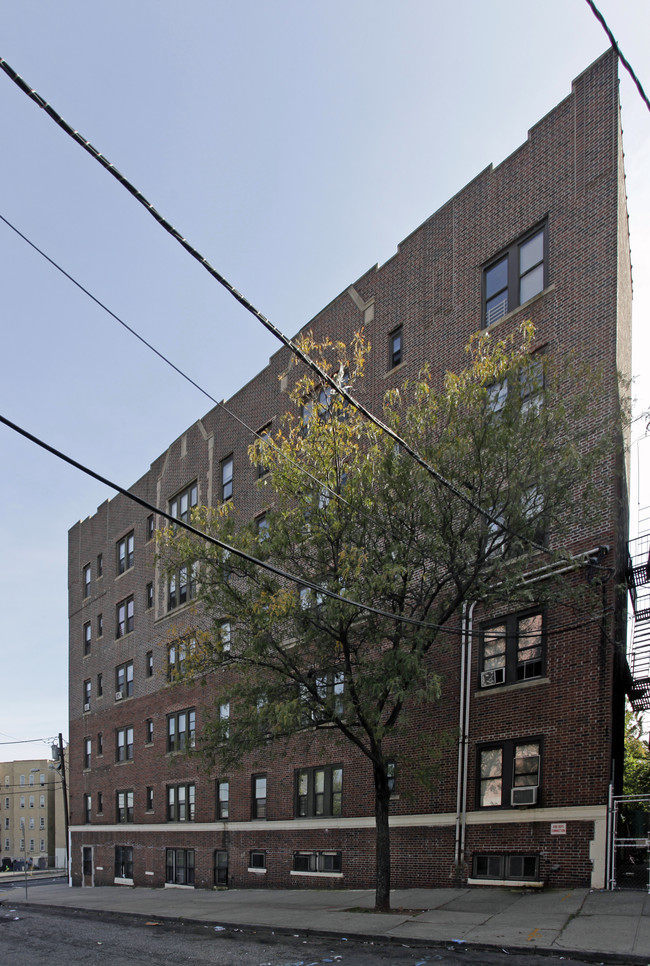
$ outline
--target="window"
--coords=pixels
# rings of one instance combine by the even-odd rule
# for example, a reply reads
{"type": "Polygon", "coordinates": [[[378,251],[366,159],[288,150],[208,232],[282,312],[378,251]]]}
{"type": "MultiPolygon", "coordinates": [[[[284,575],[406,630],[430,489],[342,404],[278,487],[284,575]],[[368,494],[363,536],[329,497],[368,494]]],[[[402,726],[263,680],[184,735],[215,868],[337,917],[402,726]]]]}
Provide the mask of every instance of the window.
{"type": "Polygon", "coordinates": [[[546,284],[546,228],[542,227],[537,229],[512,245],[496,259],[486,266],[483,272],[483,320],[487,327],[543,290],[546,284]]]}
{"type": "Polygon", "coordinates": [[[83,569],[83,597],[86,598],[90,596],[91,586],[91,564],[86,564],[83,569]]]}
{"type": "Polygon", "coordinates": [[[115,871],[114,869],[115,878],[124,879],[133,879],[133,846],[115,846],[115,871]]]}
{"type": "Polygon", "coordinates": [[[83,652],[85,656],[89,655],[91,651],[91,622],[86,622],[83,627],[83,652]]]}
{"type": "MultiPolygon", "coordinates": [[[[271,431],[271,425],[270,423],[258,431],[257,435],[259,439],[264,442],[268,441],[270,439],[271,431]]],[[[267,475],[269,471],[268,467],[262,464],[258,464],[257,469],[257,473],[258,479],[267,475]]]]}
{"type": "Polygon", "coordinates": [[[269,521],[265,512],[260,515],[256,519],[256,524],[258,541],[262,542],[269,538],[269,521]]]}
{"type": "Polygon", "coordinates": [[[30,773],[29,778],[29,785],[34,785],[34,774],[32,773],[30,773]]]}
{"type": "Polygon", "coordinates": [[[24,786],[25,784],[25,775],[20,775],[20,786],[24,786]]]}
{"type": "Polygon", "coordinates": [[[519,854],[480,854],[473,856],[472,871],[472,877],[479,879],[502,880],[516,880],[539,881],[539,856],[532,854],[525,855],[519,854]]]}
{"type": "Polygon", "coordinates": [[[45,828],[45,820],[44,816],[40,816],[39,825],[39,829],[42,830],[45,828]]]}
{"type": "Polygon", "coordinates": [[[154,514],[150,514],[147,518],[145,531],[146,535],[146,540],[147,542],[153,539],[155,530],[155,523],[154,514]]]}
{"type": "Polygon", "coordinates": [[[479,778],[478,801],[479,807],[509,807],[513,805],[531,805],[537,803],[540,777],[540,742],[536,740],[517,740],[479,749],[479,778]]]}
{"type": "Polygon", "coordinates": [[[5,809],[9,809],[10,807],[10,800],[7,796],[5,799],[5,809]]]}
{"type": "Polygon", "coordinates": [[[132,596],[117,604],[116,611],[116,638],[118,639],[133,631],[134,627],[134,598],[132,596]]]}
{"type": "Polygon", "coordinates": [[[130,726],[117,729],[116,734],[116,761],[121,762],[133,759],[133,747],[134,731],[133,726],[130,726]]]}
{"type": "Polygon", "coordinates": [[[191,509],[198,505],[198,485],[195,481],[187,487],[173,498],[170,502],[169,509],[171,515],[187,523],[190,521],[190,517],[191,509]]]}
{"type": "Polygon", "coordinates": [[[39,804],[41,808],[44,808],[45,806],[45,797],[44,795],[40,795],[40,799],[39,804]]]}
{"type": "Polygon", "coordinates": [[[332,670],[320,675],[316,677],[316,686],[318,695],[325,705],[324,712],[326,717],[333,715],[341,716],[343,712],[344,678],[344,672],[341,670],[332,670]]]}
{"type": "Polygon", "coordinates": [[[97,554],[97,579],[101,578],[103,575],[103,554],[97,554]]]}
{"type": "Polygon", "coordinates": [[[389,334],[389,369],[395,368],[396,366],[400,365],[403,360],[403,329],[401,325],[389,334]]]}
{"type": "Polygon", "coordinates": [[[178,571],[170,575],[168,589],[168,611],[184,604],[191,600],[196,596],[197,583],[197,564],[192,564],[191,566],[185,565],[181,566],[178,571]]]}
{"type": "Polygon", "coordinates": [[[5,818],[5,829],[8,830],[9,830],[10,826],[10,820],[7,816],[7,818],[5,818]]]}
{"type": "Polygon", "coordinates": [[[34,853],[35,849],[35,841],[32,837],[29,841],[29,851],[34,853]]]}
{"type": "Polygon", "coordinates": [[[220,637],[223,653],[228,653],[231,651],[232,639],[232,629],[230,621],[222,621],[220,625],[220,637]]]}
{"type": "Polygon", "coordinates": [[[391,760],[386,763],[386,769],[389,793],[392,795],[395,793],[396,773],[396,762],[391,760]]]}
{"type": "Polygon", "coordinates": [[[230,706],[229,701],[224,703],[220,704],[219,713],[219,717],[222,728],[222,736],[227,739],[229,736],[229,728],[230,706]]]}
{"type": "Polygon", "coordinates": [[[29,806],[30,808],[34,808],[35,801],[34,796],[35,795],[30,795],[29,798],[29,806]]]}
{"type": "Polygon", "coordinates": [[[134,822],[134,794],[133,790],[123,790],[116,793],[116,822],[122,824],[134,822]]]}
{"type": "Polygon", "coordinates": [[[166,849],[166,882],[178,885],[194,885],[194,850],[184,849],[166,849]]]}
{"type": "Polygon", "coordinates": [[[97,693],[98,697],[103,695],[103,673],[98,673],[97,678],[97,693]]]}
{"type": "Polygon", "coordinates": [[[249,857],[249,868],[257,870],[266,870],[266,852],[258,850],[251,850],[249,857]]]}
{"type": "Polygon", "coordinates": [[[195,744],[195,726],[196,717],[194,709],[187,709],[167,716],[167,751],[181,751],[187,748],[194,748],[195,744]]]}
{"type": "Polygon", "coordinates": [[[40,841],[40,851],[43,852],[45,851],[45,839],[41,838],[40,841]]]}
{"type": "Polygon", "coordinates": [[[333,873],[340,874],[342,870],[342,853],[339,851],[328,851],[316,852],[301,851],[293,853],[293,871],[307,873],[333,873]]]}
{"type": "Polygon", "coordinates": [[[167,680],[171,681],[184,675],[186,671],[186,663],[188,655],[193,653],[196,643],[194,639],[186,640],[182,640],[169,645],[168,649],[167,672],[167,680]]]}
{"type": "Polygon", "coordinates": [[[153,675],[153,651],[146,652],[145,662],[146,676],[151,678],[153,675]]]}
{"type": "Polygon", "coordinates": [[[145,596],[146,600],[146,609],[150,609],[153,607],[154,599],[153,583],[149,582],[146,586],[146,592],[145,596]]]}
{"type": "Polygon", "coordinates": [[[120,700],[128,697],[132,697],[134,693],[134,669],[132,661],[116,668],[115,679],[115,689],[116,687],[115,699],[120,700]]]}
{"type": "MultiPolygon", "coordinates": [[[[87,769],[91,767],[91,738],[87,736],[84,740],[84,768],[87,769]]],[[[21,795],[21,799],[24,800],[21,795]]]]}
{"type": "Polygon", "coordinates": [[[132,531],[117,542],[117,574],[119,575],[132,568],[134,563],[134,532],[132,531]]]}
{"type": "Polygon", "coordinates": [[[216,850],[214,854],[214,886],[228,886],[228,852],[224,850],[216,850]]]}
{"type": "Polygon", "coordinates": [[[91,701],[91,680],[89,679],[84,681],[83,686],[83,708],[84,712],[90,711],[91,701]]]}
{"type": "Polygon", "coordinates": [[[188,784],[186,785],[175,785],[167,787],[167,821],[172,822],[177,822],[194,821],[195,817],[195,784],[188,784]]]}
{"type": "Polygon", "coordinates": [[[97,755],[102,757],[103,753],[103,733],[99,732],[97,736],[97,755]]]}
{"type": "Polygon", "coordinates": [[[265,819],[267,816],[267,782],[266,775],[252,775],[252,817],[255,819],[265,819]]]}
{"type": "Polygon", "coordinates": [[[97,616],[97,637],[100,638],[103,636],[103,616],[100,612],[97,616]]]}
{"type": "Polygon", "coordinates": [[[30,830],[34,830],[35,826],[35,821],[33,817],[30,817],[29,822],[29,826],[30,830]]]}
{"type": "Polygon", "coordinates": [[[342,816],[342,766],[331,766],[302,769],[296,771],[295,810],[296,817],[327,816],[342,816]]]}
{"type": "Polygon", "coordinates": [[[24,808],[25,806],[25,797],[26,796],[22,795],[20,797],[20,808],[24,808]]]}
{"type": "Polygon", "coordinates": [[[229,781],[217,781],[216,786],[216,804],[217,820],[227,820],[229,817],[229,781]]]}
{"type": "Polygon", "coordinates": [[[221,501],[225,502],[231,499],[233,495],[233,457],[232,455],[221,461],[221,501]]]}
{"type": "Polygon", "coordinates": [[[145,741],[149,744],[153,742],[153,719],[149,718],[146,721],[145,737],[145,741]]]}
{"type": "Polygon", "coordinates": [[[84,794],[84,820],[85,824],[90,824],[92,817],[92,798],[90,794],[84,794]]]}
{"type": "Polygon", "coordinates": [[[39,776],[40,781],[40,785],[43,786],[45,783],[45,775],[42,773],[40,773],[39,776]]]}
{"type": "Polygon", "coordinates": [[[541,677],[544,669],[545,633],[545,621],[543,612],[510,615],[482,626],[480,642],[480,687],[484,689],[501,684],[510,684],[541,677]]]}
{"type": "Polygon", "coordinates": [[[154,788],[150,786],[146,788],[146,797],[145,802],[147,811],[153,811],[154,807],[154,788]]]}

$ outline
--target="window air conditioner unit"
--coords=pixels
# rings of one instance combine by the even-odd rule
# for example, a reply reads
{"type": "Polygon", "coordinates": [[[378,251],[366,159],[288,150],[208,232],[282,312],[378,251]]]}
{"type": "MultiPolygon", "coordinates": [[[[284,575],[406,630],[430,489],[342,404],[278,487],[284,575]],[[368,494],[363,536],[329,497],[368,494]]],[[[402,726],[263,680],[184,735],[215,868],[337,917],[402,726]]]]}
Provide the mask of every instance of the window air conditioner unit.
{"type": "Polygon", "coordinates": [[[514,787],[511,791],[511,803],[513,806],[520,805],[527,805],[536,804],[538,793],[538,786],[524,786],[520,787],[514,787]]]}
{"type": "Polygon", "coordinates": [[[90,710],[90,703],[85,703],[83,707],[84,712],[89,712],[90,710]]]}
{"type": "Polygon", "coordinates": [[[123,692],[121,691],[117,691],[115,694],[115,700],[118,701],[122,700],[123,696],[123,692]]]}
{"type": "Polygon", "coordinates": [[[484,671],[481,674],[481,687],[489,687],[505,683],[505,668],[503,667],[493,669],[484,671]]]}

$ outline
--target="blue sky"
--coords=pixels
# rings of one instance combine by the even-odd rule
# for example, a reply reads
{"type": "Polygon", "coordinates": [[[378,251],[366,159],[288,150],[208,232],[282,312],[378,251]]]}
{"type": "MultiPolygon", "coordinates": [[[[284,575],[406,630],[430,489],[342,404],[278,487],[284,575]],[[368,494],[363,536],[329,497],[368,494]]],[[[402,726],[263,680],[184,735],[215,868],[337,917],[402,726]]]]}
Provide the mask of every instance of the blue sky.
{"type": "MultiPolygon", "coordinates": [[[[389,258],[400,241],[489,163],[498,163],[526,139],[527,129],[570,92],[570,81],[609,46],[605,35],[584,0],[461,0],[453,5],[437,0],[272,0],[118,0],[105,5],[81,0],[25,0],[0,5],[0,55],[121,170],[224,275],[285,332],[291,335],[368,268],[389,258]]],[[[217,398],[227,398],[265,364],[278,344],[167,235],[124,190],[4,76],[0,75],[2,132],[0,213],[217,398]]],[[[2,353],[0,413],[126,487],[140,477],[166,445],[209,408],[211,404],[146,350],[0,222],[2,353]]],[[[5,590],[0,645],[3,673],[0,742],[67,736],[67,530],[113,494],[0,426],[0,584],[5,590]]],[[[634,282],[636,396],[638,411],[650,408],[647,360],[650,295],[650,115],[625,71],[620,71],[634,282]]],[[[650,93],[650,7],[645,0],[601,0],[600,10],[650,93]]],[[[46,744],[5,744],[0,759],[25,758],[48,754],[46,744]]],[[[643,440],[633,446],[633,456],[650,448],[643,440]]],[[[634,423],[634,439],[644,434],[643,420],[634,423]]]]}

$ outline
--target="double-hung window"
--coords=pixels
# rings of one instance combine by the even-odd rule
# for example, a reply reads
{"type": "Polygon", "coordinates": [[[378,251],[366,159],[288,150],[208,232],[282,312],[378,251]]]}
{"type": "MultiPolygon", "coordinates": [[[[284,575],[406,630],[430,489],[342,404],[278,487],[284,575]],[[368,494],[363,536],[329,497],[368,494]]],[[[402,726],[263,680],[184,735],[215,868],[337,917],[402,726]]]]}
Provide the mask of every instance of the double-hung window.
{"type": "Polygon", "coordinates": [[[267,780],[266,775],[252,775],[252,817],[255,819],[265,819],[267,816],[267,780]]]}
{"type": "Polygon", "coordinates": [[[121,790],[116,792],[116,820],[118,824],[131,823],[134,821],[134,794],[133,790],[121,790]]]}
{"type": "Polygon", "coordinates": [[[132,632],[134,628],[134,597],[130,596],[116,605],[116,639],[119,639],[132,632]]]}
{"type": "Polygon", "coordinates": [[[134,532],[132,531],[117,542],[116,552],[117,562],[117,575],[123,574],[127,570],[132,568],[134,564],[134,532]]]}
{"type": "Polygon", "coordinates": [[[92,573],[90,564],[88,564],[83,567],[83,597],[86,598],[90,596],[91,588],[91,581],[92,573]]]}
{"type": "Polygon", "coordinates": [[[190,517],[191,509],[198,505],[198,485],[195,481],[170,500],[169,507],[170,514],[186,523],[190,523],[190,517]]]}
{"type": "Polygon", "coordinates": [[[172,822],[181,822],[194,821],[195,817],[195,784],[181,784],[167,786],[167,821],[172,822]]]}
{"type": "Polygon", "coordinates": [[[92,635],[91,622],[86,622],[83,626],[83,650],[84,656],[89,655],[91,651],[92,639],[92,635]]]}
{"type": "Polygon", "coordinates": [[[133,726],[130,726],[117,729],[116,734],[116,761],[121,762],[133,759],[134,745],[134,731],[133,726]]]}
{"type": "Polygon", "coordinates": [[[483,270],[483,321],[485,326],[489,326],[542,291],[547,283],[547,240],[546,225],[537,228],[511,245],[495,259],[490,262],[483,270]]]}
{"type": "Polygon", "coordinates": [[[403,327],[400,325],[389,334],[389,369],[394,368],[402,363],[403,359],[403,327]]]}
{"type": "Polygon", "coordinates": [[[124,879],[133,879],[133,846],[115,846],[115,868],[114,872],[115,878],[124,879]]]}
{"type": "Polygon", "coordinates": [[[186,709],[167,716],[167,752],[182,751],[188,748],[194,748],[195,744],[196,714],[194,709],[186,709]]]}
{"type": "Polygon", "coordinates": [[[197,563],[192,564],[184,564],[176,571],[169,575],[167,610],[170,611],[177,607],[181,606],[191,600],[196,596],[197,584],[197,563]]]}
{"type": "Polygon", "coordinates": [[[134,693],[134,668],[132,660],[116,668],[115,686],[116,690],[115,696],[116,700],[122,700],[123,698],[132,697],[134,693]]]}
{"type": "MultiPolygon", "coordinates": [[[[84,769],[88,769],[91,767],[92,745],[92,741],[90,737],[86,737],[84,740],[84,769]]],[[[24,805],[24,796],[21,796],[21,807],[25,806],[24,805]]]]}
{"type": "Polygon", "coordinates": [[[170,681],[183,677],[186,671],[186,663],[188,654],[192,654],[195,649],[196,643],[193,638],[188,640],[181,640],[173,643],[168,647],[167,678],[170,681]]]}
{"type": "Polygon", "coordinates": [[[342,813],[342,765],[331,765],[329,766],[308,768],[296,770],[295,777],[295,817],[310,817],[327,816],[340,817],[342,813]]]}
{"type": "Polygon", "coordinates": [[[542,677],[544,669],[545,645],[545,616],[542,610],[520,614],[513,614],[485,624],[480,631],[480,688],[485,689],[504,684],[513,684],[542,677]]]}
{"type": "Polygon", "coordinates": [[[517,739],[479,748],[478,755],[478,807],[483,808],[508,807],[522,805],[536,805],[539,800],[541,745],[539,739],[517,739]]]}
{"type": "Polygon", "coordinates": [[[229,799],[230,795],[229,782],[217,780],[216,787],[216,804],[217,820],[227,820],[229,817],[229,799]]]}
{"type": "Polygon", "coordinates": [[[231,499],[233,495],[233,458],[232,455],[221,461],[221,501],[225,502],[231,499]]]}

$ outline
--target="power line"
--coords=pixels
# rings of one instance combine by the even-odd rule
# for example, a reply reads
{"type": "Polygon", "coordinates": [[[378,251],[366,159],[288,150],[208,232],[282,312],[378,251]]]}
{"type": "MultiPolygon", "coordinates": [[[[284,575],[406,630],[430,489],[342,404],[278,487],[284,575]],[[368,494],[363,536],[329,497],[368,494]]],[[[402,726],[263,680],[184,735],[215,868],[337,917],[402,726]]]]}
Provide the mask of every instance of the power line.
{"type": "MultiPolygon", "coordinates": [[[[257,558],[240,549],[206,533],[165,511],[65,454],[0,414],[0,422],[36,445],[82,472],[121,494],[150,512],[160,515],[171,523],[235,556],[240,558],[283,579],[314,591],[357,609],[394,621],[446,633],[457,635],[457,629],[388,612],[343,596],[309,580],[290,573],[268,562],[257,558]]],[[[575,629],[600,620],[602,615],[577,624],[569,625],[567,629],[575,629]]],[[[43,739],[29,739],[33,742],[49,743],[43,739]]],[[[577,558],[574,562],[578,567],[581,561],[577,558]]],[[[3,744],[14,744],[23,742],[6,742],[3,744]]]]}
{"type": "Polygon", "coordinates": [[[4,60],[0,56],[0,67],[14,83],[78,144],[111,174],[186,251],[255,318],[324,382],[328,384],[369,421],[391,438],[434,479],[501,532],[509,533],[536,550],[548,554],[548,548],[524,534],[516,534],[493,512],[488,512],[473,500],[471,496],[449,481],[426,460],[397,433],[362,404],[338,381],[317,363],[296,343],[288,337],[243,295],[169,222],[161,215],[153,205],[107,158],[76,130],[4,60]]]}
{"type": "MultiPolygon", "coordinates": [[[[219,401],[161,351],[118,315],[4,216],[0,212],[0,220],[28,245],[97,305],[173,370],[257,439],[261,440],[262,436],[226,405],[223,401],[219,401]]],[[[278,446],[270,436],[266,441],[285,461],[292,465],[323,490],[327,490],[331,496],[350,508],[349,502],[336,490],[324,483],[293,459],[278,446]]],[[[356,508],[356,512],[371,522],[375,522],[370,515],[356,508]]]]}
{"type": "Polygon", "coordinates": [[[601,24],[607,35],[610,42],[616,53],[618,58],[630,75],[636,86],[642,99],[650,111],[650,102],[637,76],[628,60],[624,56],[613,34],[603,16],[596,6],[593,0],[586,0],[595,16],[601,24]]]}

